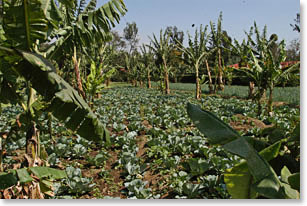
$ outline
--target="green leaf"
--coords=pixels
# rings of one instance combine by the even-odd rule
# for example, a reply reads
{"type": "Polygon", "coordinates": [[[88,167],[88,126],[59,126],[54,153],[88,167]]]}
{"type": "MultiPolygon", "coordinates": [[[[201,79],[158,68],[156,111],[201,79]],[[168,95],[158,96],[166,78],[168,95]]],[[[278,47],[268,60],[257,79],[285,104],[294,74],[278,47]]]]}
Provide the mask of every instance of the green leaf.
{"type": "Polygon", "coordinates": [[[60,170],[52,168],[46,167],[31,167],[29,168],[33,174],[39,178],[49,177],[55,180],[60,179],[67,178],[65,171],[60,170]]]}
{"type": "Polygon", "coordinates": [[[288,183],[288,178],[291,174],[291,173],[287,167],[285,166],[284,166],[281,171],[281,179],[284,183],[288,183]]]}
{"type": "Polygon", "coordinates": [[[266,177],[262,179],[256,183],[252,185],[253,188],[256,192],[265,197],[273,199],[284,199],[285,197],[285,195],[283,191],[282,190],[281,185],[277,177],[277,176],[272,174],[272,175],[266,177]]]}
{"type": "MultiPolygon", "coordinates": [[[[194,122],[199,130],[206,135],[211,142],[222,145],[225,150],[246,159],[246,163],[248,167],[248,171],[252,175],[254,183],[251,188],[260,195],[269,198],[290,198],[278,178],[274,171],[267,161],[261,156],[258,153],[249,143],[247,137],[240,137],[238,133],[234,132],[232,128],[220,120],[211,113],[206,111],[201,110],[200,108],[194,105],[188,104],[188,114],[194,122]]],[[[248,177],[246,173],[242,176],[246,180],[248,177]]],[[[238,177],[238,173],[233,180],[237,181],[238,177]]],[[[273,150],[268,151],[276,154],[277,152],[273,150]]],[[[245,196],[253,193],[244,193],[245,196]]],[[[230,183],[231,181],[227,182],[230,183]]]]}
{"type": "Polygon", "coordinates": [[[282,183],[283,189],[282,187],[283,191],[284,195],[285,193],[286,198],[291,199],[299,199],[300,197],[300,192],[299,194],[298,190],[291,188],[292,187],[288,184],[284,183],[282,183]]]}
{"type": "Polygon", "coordinates": [[[24,168],[16,170],[20,183],[25,183],[30,182],[34,180],[29,174],[26,168],[24,168]]]}
{"type": "Polygon", "coordinates": [[[293,174],[288,176],[288,182],[292,188],[297,190],[300,191],[300,173],[295,173],[293,174]]]}
{"type": "Polygon", "coordinates": [[[210,144],[224,144],[233,140],[240,137],[238,133],[228,125],[226,124],[211,113],[207,111],[201,110],[198,106],[188,103],[187,108],[187,112],[189,116],[193,121],[197,128],[205,135],[206,135],[209,140],[210,144]]]}
{"type": "MultiPolygon", "coordinates": [[[[227,170],[227,171],[224,175],[224,181],[225,181],[228,192],[231,194],[232,198],[239,199],[256,198],[256,192],[252,189],[251,185],[253,181],[253,178],[249,171],[247,162],[245,159],[244,161],[236,165],[232,168],[227,170]]],[[[278,156],[281,144],[281,142],[278,142],[266,148],[259,153],[266,161],[269,161],[273,159],[278,156]]]]}
{"type": "Polygon", "coordinates": [[[208,170],[210,165],[209,164],[207,161],[200,159],[194,158],[192,158],[188,160],[188,162],[191,172],[191,174],[195,176],[198,175],[202,175],[208,170]]]}
{"type": "Polygon", "coordinates": [[[301,142],[300,141],[300,123],[297,125],[296,126],[294,130],[291,135],[291,136],[288,141],[288,142],[295,141],[301,142]]]}
{"type": "Polygon", "coordinates": [[[23,76],[27,80],[31,82],[33,88],[44,97],[46,101],[50,101],[51,105],[48,109],[55,117],[64,122],[66,126],[76,132],[83,137],[89,140],[99,142],[103,140],[109,141],[108,133],[104,126],[100,122],[96,116],[91,110],[83,98],[79,96],[78,92],[71,87],[66,81],[56,74],[55,69],[52,64],[41,56],[28,52],[14,50],[2,47],[0,47],[0,51],[8,56],[18,56],[22,58],[22,61],[17,63],[15,68],[19,75],[23,76]],[[78,122],[70,119],[77,116],[78,122]]]}
{"type": "Polygon", "coordinates": [[[4,4],[4,8],[3,9],[4,13],[3,18],[3,28],[5,32],[5,37],[20,49],[29,50],[33,48],[37,40],[41,40],[43,41],[47,39],[48,22],[41,6],[43,1],[39,0],[23,1],[3,0],[4,4]]]}
{"type": "Polygon", "coordinates": [[[17,184],[17,179],[16,175],[15,175],[11,173],[1,173],[0,176],[0,190],[2,190],[17,184]]]}
{"type": "Polygon", "coordinates": [[[51,181],[43,180],[39,182],[40,188],[42,193],[43,191],[43,193],[48,195],[50,196],[54,196],[53,187],[53,183],[51,181]]]}

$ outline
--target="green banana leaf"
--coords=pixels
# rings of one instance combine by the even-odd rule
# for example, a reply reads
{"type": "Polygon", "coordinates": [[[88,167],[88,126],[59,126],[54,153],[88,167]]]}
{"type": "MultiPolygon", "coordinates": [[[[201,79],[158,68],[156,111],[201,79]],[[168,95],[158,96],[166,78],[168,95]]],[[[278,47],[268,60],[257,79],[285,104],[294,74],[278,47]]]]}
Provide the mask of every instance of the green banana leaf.
{"type": "Polygon", "coordinates": [[[249,143],[246,137],[242,137],[229,126],[219,119],[213,114],[207,111],[203,111],[200,107],[188,103],[187,108],[187,112],[189,116],[193,121],[198,129],[208,138],[211,143],[222,145],[224,149],[231,153],[239,156],[245,159],[248,169],[242,168],[238,169],[237,176],[234,176],[231,183],[241,181],[245,188],[252,187],[252,191],[256,192],[257,196],[253,193],[247,191],[244,195],[250,198],[254,198],[258,196],[262,196],[268,198],[278,199],[287,198],[297,198],[297,192],[294,196],[295,191],[287,184],[281,182],[272,168],[266,160],[271,154],[274,158],[276,154],[276,149],[272,150],[272,147],[267,151],[270,155],[266,154],[263,158],[249,143]],[[248,176],[247,171],[251,174],[253,181],[245,182],[246,181],[252,179],[248,176]]]}
{"type": "MultiPolygon", "coordinates": [[[[244,161],[236,165],[232,168],[227,170],[227,171],[224,175],[224,181],[225,181],[228,192],[231,194],[232,198],[239,199],[256,198],[256,192],[252,190],[251,186],[253,182],[253,179],[251,174],[248,169],[247,161],[245,159],[244,161]]],[[[281,145],[281,141],[276,143],[266,148],[259,153],[266,161],[269,161],[277,157],[281,145]]]]}
{"type": "Polygon", "coordinates": [[[100,122],[96,116],[91,110],[87,104],[79,95],[77,91],[72,88],[69,84],[58,75],[56,74],[55,69],[51,63],[40,55],[28,52],[1,47],[0,48],[0,60],[15,59],[14,67],[10,68],[13,70],[20,76],[24,77],[27,81],[31,82],[32,86],[38,93],[42,95],[47,102],[50,102],[49,111],[58,119],[65,123],[66,127],[76,132],[81,136],[91,141],[100,142],[104,140],[108,143],[110,143],[109,134],[104,126],[100,122]]]}
{"type": "Polygon", "coordinates": [[[7,173],[1,173],[0,176],[0,190],[2,190],[17,184],[19,180],[21,184],[30,182],[34,180],[31,176],[30,174],[33,174],[40,179],[40,184],[45,186],[46,187],[46,191],[50,191],[50,186],[48,190],[48,185],[52,184],[52,182],[46,180],[60,180],[68,177],[65,171],[47,167],[31,167],[29,168],[24,168],[15,170],[11,170],[7,173]]]}
{"type": "Polygon", "coordinates": [[[5,32],[4,35],[11,43],[14,47],[25,50],[29,50],[29,48],[33,48],[33,46],[36,42],[38,40],[44,41],[47,40],[48,22],[45,17],[44,12],[42,8],[42,2],[45,2],[49,0],[42,1],[40,0],[23,1],[9,0],[3,0],[3,28],[5,32]]]}
{"type": "Polygon", "coordinates": [[[12,186],[16,184],[17,184],[18,180],[16,176],[12,173],[1,173],[0,176],[0,190],[2,190],[12,186]]]}

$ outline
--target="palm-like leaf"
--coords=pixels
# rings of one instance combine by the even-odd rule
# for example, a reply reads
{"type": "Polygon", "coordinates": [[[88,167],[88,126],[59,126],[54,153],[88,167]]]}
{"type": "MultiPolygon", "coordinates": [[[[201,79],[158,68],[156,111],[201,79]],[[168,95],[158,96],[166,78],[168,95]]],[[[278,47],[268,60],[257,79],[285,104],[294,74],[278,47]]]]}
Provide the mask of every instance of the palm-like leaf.
{"type": "Polygon", "coordinates": [[[64,53],[72,53],[74,45],[77,49],[86,53],[85,47],[92,44],[95,41],[105,41],[110,39],[109,33],[112,27],[114,27],[116,22],[118,23],[120,19],[121,15],[125,14],[127,10],[125,5],[122,0],[111,0],[102,6],[100,8],[96,9],[97,2],[95,0],[91,0],[85,8],[79,7],[81,10],[77,12],[78,8],[74,3],[74,8],[70,9],[70,4],[66,3],[63,3],[66,12],[64,24],[60,25],[59,29],[54,31],[53,34],[58,40],[52,44],[48,50],[46,50],[48,58],[56,59],[64,53]],[[73,16],[75,12],[79,15],[73,16]]]}
{"type": "Polygon", "coordinates": [[[16,0],[3,0],[3,6],[4,4],[3,13],[3,27],[5,34],[5,36],[12,46],[17,47],[21,49],[28,50],[33,48],[37,40],[45,41],[47,39],[48,23],[46,17],[42,8],[42,3],[47,1],[34,0],[30,1],[16,0]]]}
{"type": "MultiPolygon", "coordinates": [[[[43,96],[46,101],[51,102],[48,109],[52,112],[55,117],[64,122],[67,127],[76,132],[81,136],[89,140],[100,142],[103,140],[109,141],[109,136],[107,131],[93,112],[92,112],[87,104],[71,86],[59,76],[56,74],[55,69],[50,62],[43,58],[43,57],[33,53],[16,50],[0,47],[0,58],[2,62],[9,61],[11,66],[10,69],[16,72],[16,76],[21,76],[31,83],[34,89],[43,96]]],[[[1,66],[0,70],[4,69],[1,66]]]]}

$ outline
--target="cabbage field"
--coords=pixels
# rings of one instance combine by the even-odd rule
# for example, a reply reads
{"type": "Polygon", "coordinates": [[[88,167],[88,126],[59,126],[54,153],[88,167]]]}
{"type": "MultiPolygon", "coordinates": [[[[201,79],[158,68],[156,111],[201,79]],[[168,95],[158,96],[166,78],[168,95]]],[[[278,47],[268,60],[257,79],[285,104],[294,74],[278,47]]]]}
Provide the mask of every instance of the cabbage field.
{"type": "MultiPolygon", "coordinates": [[[[110,132],[110,143],[96,144],[81,137],[68,130],[59,121],[43,122],[40,135],[43,161],[48,161],[50,168],[55,168],[65,172],[64,177],[56,180],[46,176],[38,181],[53,181],[53,192],[45,196],[49,198],[176,198],[220,198],[244,198],[244,191],[252,190],[250,185],[242,185],[237,188],[243,192],[239,195],[231,189],[231,184],[226,185],[228,171],[243,160],[239,156],[227,152],[223,147],[211,144],[206,137],[195,126],[187,114],[187,102],[196,104],[209,111],[238,131],[240,135],[252,137],[257,141],[255,145],[256,150],[260,151],[271,145],[280,144],[275,154],[276,158],[269,162],[282,180],[285,176],[299,171],[299,149],[297,140],[288,140],[294,137],[295,129],[299,121],[300,112],[298,108],[283,105],[275,108],[275,114],[272,118],[262,114],[259,119],[255,111],[256,105],[251,101],[232,98],[224,99],[220,97],[206,96],[197,102],[189,93],[175,92],[170,95],[163,95],[158,90],[130,87],[117,87],[103,91],[101,98],[94,102],[93,110],[100,120],[110,132]]],[[[12,142],[7,140],[3,158],[3,167],[7,170],[20,168],[25,145],[25,137],[15,135],[12,142]]],[[[20,109],[16,107],[7,107],[2,110],[0,131],[9,131],[11,126],[8,122],[13,122],[20,109]]],[[[2,194],[18,197],[26,194],[26,190],[17,185],[2,194]]],[[[296,198],[298,194],[295,189],[292,197],[296,198]]]]}
{"type": "MultiPolygon", "coordinates": [[[[255,21],[240,42],[229,34],[222,25],[224,15],[221,10],[216,22],[210,21],[206,24],[192,25],[193,33],[184,32],[175,26],[170,26],[151,36],[140,46],[137,22],[127,23],[122,33],[114,30],[128,11],[124,0],[0,0],[0,199],[300,199],[300,39],[287,42],[274,33],[269,35],[267,25],[260,29],[255,21]]],[[[300,32],[300,13],[294,23],[287,26],[295,32],[300,32]]],[[[146,2],[127,1],[131,5],[146,2]]],[[[204,3],[200,1],[193,6],[204,3]]]]}

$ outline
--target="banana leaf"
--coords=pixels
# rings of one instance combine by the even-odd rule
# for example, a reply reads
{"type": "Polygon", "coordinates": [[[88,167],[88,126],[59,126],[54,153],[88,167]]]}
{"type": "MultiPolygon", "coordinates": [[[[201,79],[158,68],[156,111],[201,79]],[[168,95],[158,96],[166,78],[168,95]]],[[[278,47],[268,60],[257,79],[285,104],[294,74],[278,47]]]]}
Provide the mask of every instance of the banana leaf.
{"type": "Polygon", "coordinates": [[[55,69],[51,63],[40,55],[29,52],[0,47],[0,59],[5,61],[11,58],[15,59],[14,67],[11,68],[20,76],[24,77],[27,81],[31,82],[32,87],[50,103],[48,110],[58,119],[64,122],[67,128],[71,129],[81,136],[91,141],[100,142],[104,140],[110,144],[109,135],[106,129],[91,110],[86,102],[80,96],[77,91],[72,88],[69,84],[58,75],[56,74],[55,69]]]}
{"type": "MultiPolygon", "coordinates": [[[[276,149],[268,148],[264,156],[260,155],[249,142],[246,137],[242,137],[229,126],[219,119],[213,114],[207,111],[202,110],[200,107],[188,103],[187,108],[187,112],[189,116],[193,121],[198,129],[208,138],[210,142],[220,145],[227,151],[233,154],[237,155],[246,160],[247,167],[242,167],[236,169],[237,176],[232,177],[231,183],[241,181],[245,188],[251,187],[253,193],[247,192],[244,197],[250,198],[263,197],[276,199],[291,198],[298,198],[297,192],[291,188],[289,184],[282,183],[279,179],[274,171],[267,161],[271,155],[276,157],[276,149]],[[252,179],[248,175],[250,173],[253,181],[248,181],[252,179]]],[[[234,184],[229,186],[234,187],[234,184]]]]}

